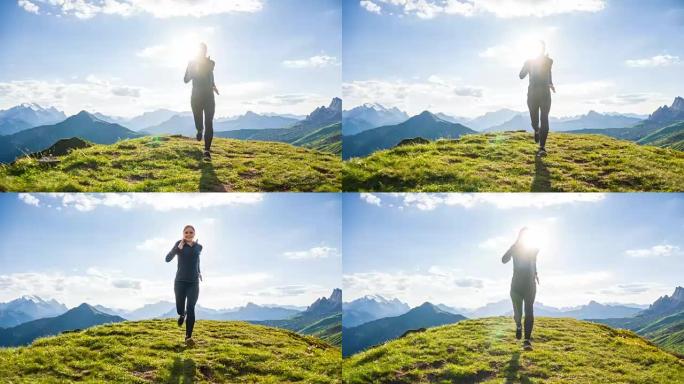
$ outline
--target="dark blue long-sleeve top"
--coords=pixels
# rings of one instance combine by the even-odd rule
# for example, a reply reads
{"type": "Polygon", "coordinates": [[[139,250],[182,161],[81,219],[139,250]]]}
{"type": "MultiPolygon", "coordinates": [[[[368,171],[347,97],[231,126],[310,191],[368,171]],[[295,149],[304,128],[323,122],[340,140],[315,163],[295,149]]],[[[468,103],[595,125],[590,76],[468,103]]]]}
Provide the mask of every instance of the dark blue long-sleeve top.
{"type": "Polygon", "coordinates": [[[181,240],[178,240],[166,256],[166,262],[172,261],[175,256],[178,256],[177,271],[175,281],[194,282],[199,282],[200,268],[200,254],[203,246],[196,242],[192,246],[186,243],[184,245],[182,249],[177,249],[181,240]]]}

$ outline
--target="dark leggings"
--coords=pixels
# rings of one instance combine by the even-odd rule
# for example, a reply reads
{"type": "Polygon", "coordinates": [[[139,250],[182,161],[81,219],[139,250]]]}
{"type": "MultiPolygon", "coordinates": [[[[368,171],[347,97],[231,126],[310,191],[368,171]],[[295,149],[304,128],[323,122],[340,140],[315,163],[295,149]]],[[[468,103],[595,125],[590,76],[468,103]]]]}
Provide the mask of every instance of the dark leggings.
{"type": "Polygon", "coordinates": [[[204,132],[205,150],[209,152],[213,137],[213,119],[215,111],[215,101],[213,97],[197,95],[193,95],[191,99],[191,104],[196,130],[199,132],[204,132]]]}
{"type": "Polygon", "coordinates": [[[514,319],[517,327],[521,327],[521,323],[523,312],[523,305],[524,307],[524,314],[525,318],[524,327],[524,334],[526,340],[530,339],[534,322],[533,306],[536,294],[536,287],[532,287],[528,289],[514,290],[513,288],[510,293],[513,305],[514,315],[514,319]]]}
{"type": "Polygon", "coordinates": [[[192,337],[195,320],[195,306],[197,302],[199,294],[199,282],[193,282],[175,281],[174,288],[177,312],[179,316],[186,314],[186,338],[192,337]],[[186,304],[186,298],[187,300],[187,307],[186,304]]]}
{"type": "Polygon", "coordinates": [[[551,106],[551,97],[549,88],[541,89],[529,88],[527,103],[530,114],[532,127],[535,132],[539,130],[540,138],[540,147],[544,149],[549,130],[549,114],[551,106]]]}

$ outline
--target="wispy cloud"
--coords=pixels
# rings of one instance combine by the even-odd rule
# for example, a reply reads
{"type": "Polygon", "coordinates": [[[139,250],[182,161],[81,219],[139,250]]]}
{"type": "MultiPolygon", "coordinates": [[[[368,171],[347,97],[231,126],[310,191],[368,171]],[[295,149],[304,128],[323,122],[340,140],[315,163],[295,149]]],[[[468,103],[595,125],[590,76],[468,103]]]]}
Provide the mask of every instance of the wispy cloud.
{"type": "Polygon", "coordinates": [[[323,259],[339,256],[339,252],[337,248],[330,247],[326,246],[316,246],[318,247],[313,247],[307,250],[297,251],[288,251],[283,254],[286,258],[293,260],[300,260],[323,259]]]}
{"type": "Polygon", "coordinates": [[[681,63],[680,57],[667,54],[663,54],[661,55],[657,55],[650,58],[634,59],[626,60],[625,63],[627,66],[636,68],[655,67],[662,67],[669,66],[681,63]]]}
{"type": "Polygon", "coordinates": [[[660,244],[647,248],[626,250],[625,254],[630,257],[637,258],[665,257],[674,255],[681,254],[681,250],[679,246],[668,244],[660,244]]]}
{"type": "Polygon", "coordinates": [[[542,208],[550,206],[578,203],[593,203],[600,202],[605,198],[605,194],[597,193],[569,193],[557,194],[553,193],[535,194],[480,193],[476,194],[450,193],[395,193],[391,194],[372,194],[362,200],[377,205],[381,204],[384,199],[398,199],[402,207],[411,207],[426,211],[433,210],[441,206],[459,206],[467,208],[485,204],[492,205],[500,209],[527,208],[542,208]]]}
{"type": "Polygon", "coordinates": [[[214,193],[193,194],[189,193],[113,193],[87,194],[51,193],[49,194],[23,194],[19,196],[20,200],[29,205],[39,206],[41,199],[53,200],[62,207],[71,208],[84,212],[91,211],[99,207],[110,207],[128,210],[135,208],[151,208],[158,211],[167,211],[179,209],[189,209],[200,210],[212,207],[261,203],[264,194],[256,193],[232,193],[228,194],[214,193]]]}
{"type": "MultiPolygon", "coordinates": [[[[184,17],[200,17],[218,14],[241,12],[246,14],[263,10],[262,0],[132,0],[33,0],[44,5],[46,9],[57,15],[63,15],[74,16],[79,19],[89,19],[99,15],[117,15],[126,17],[138,14],[147,14],[157,18],[184,17]]],[[[29,12],[38,13],[38,6],[27,0],[19,0],[18,5],[29,12]]]]}
{"type": "Polygon", "coordinates": [[[318,55],[307,58],[301,59],[287,60],[283,61],[282,65],[288,68],[299,69],[322,68],[334,66],[339,66],[339,62],[336,57],[328,56],[329,55],[318,55]]]}
{"type": "Polygon", "coordinates": [[[541,17],[574,12],[597,12],[603,10],[606,4],[604,0],[475,0],[376,0],[372,1],[361,1],[359,5],[370,12],[378,14],[387,13],[385,14],[413,15],[422,19],[431,19],[439,15],[455,15],[468,17],[477,14],[490,14],[500,18],[533,17],[541,17]]]}

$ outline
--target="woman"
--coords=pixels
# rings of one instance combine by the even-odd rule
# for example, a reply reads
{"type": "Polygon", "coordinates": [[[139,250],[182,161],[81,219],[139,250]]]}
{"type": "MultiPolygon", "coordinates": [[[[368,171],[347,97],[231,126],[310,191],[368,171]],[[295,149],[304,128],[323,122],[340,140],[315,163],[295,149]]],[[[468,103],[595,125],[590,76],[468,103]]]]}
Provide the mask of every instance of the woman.
{"type": "Polygon", "coordinates": [[[205,142],[204,159],[209,161],[211,144],[213,137],[213,119],[215,111],[214,91],[219,96],[219,92],[215,84],[213,71],[216,63],[207,56],[207,45],[201,42],[196,59],[189,62],[185,73],[184,80],[185,84],[192,80],[192,84],[191,107],[197,132],[196,139],[201,142],[204,131],[205,142]]]}
{"type": "Polygon", "coordinates": [[[526,349],[531,349],[531,336],[534,320],[533,307],[536,294],[536,285],[539,281],[536,266],[536,260],[539,249],[531,245],[530,241],[526,241],[526,237],[529,236],[529,228],[523,227],[520,231],[518,237],[515,242],[502,257],[502,263],[506,263],[512,259],[514,271],[511,286],[510,294],[513,305],[514,319],[516,326],[516,338],[521,340],[522,332],[522,327],[521,322],[524,302],[524,313],[525,317],[524,330],[525,339],[523,344],[526,349]]]}
{"type": "Polygon", "coordinates": [[[195,306],[197,302],[199,293],[199,283],[202,279],[200,269],[200,254],[202,250],[202,246],[194,240],[195,234],[195,228],[191,225],[186,225],[183,230],[183,238],[175,243],[173,247],[166,256],[166,263],[171,261],[178,255],[177,270],[174,285],[176,307],[179,317],[177,322],[179,327],[186,321],[186,333],[185,342],[190,347],[194,346],[194,342],[192,338],[193,329],[195,321],[195,306]]]}
{"type": "Polygon", "coordinates": [[[524,79],[529,73],[529,82],[527,100],[528,107],[534,132],[535,143],[539,143],[539,149],[536,156],[542,156],[546,155],[545,145],[549,130],[549,115],[551,104],[551,89],[555,94],[555,88],[552,81],[551,69],[553,61],[546,53],[545,43],[540,41],[539,52],[538,56],[525,62],[519,74],[520,79],[524,79]]]}

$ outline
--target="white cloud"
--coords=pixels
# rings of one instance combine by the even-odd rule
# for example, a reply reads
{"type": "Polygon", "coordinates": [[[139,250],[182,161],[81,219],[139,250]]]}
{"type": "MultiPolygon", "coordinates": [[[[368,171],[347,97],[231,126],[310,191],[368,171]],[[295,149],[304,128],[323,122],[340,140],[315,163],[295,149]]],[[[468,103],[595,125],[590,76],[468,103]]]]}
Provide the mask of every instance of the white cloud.
{"type": "Polygon", "coordinates": [[[303,59],[290,60],[286,60],[282,63],[284,67],[297,69],[308,68],[322,68],[339,65],[337,58],[322,54],[324,55],[318,55],[303,59]]]}
{"type": "Polygon", "coordinates": [[[374,1],[367,0],[363,0],[361,1],[360,2],[360,6],[372,13],[381,14],[381,7],[373,2],[374,1]]]}
{"type": "Polygon", "coordinates": [[[359,197],[364,201],[370,204],[378,206],[381,206],[381,199],[374,194],[372,193],[360,193],[359,197]]]}
{"type": "Polygon", "coordinates": [[[166,250],[166,248],[169,248],[169,245],[175,243],[171,240],[166,238],[158,237],[153,238],[147,239],[142,242],[136,245],[136,250],[146,251],[150,251],[159,253],[161,249],[162,250],[166,250]]]}
{"type": "Polygon", "coordinates": [[[368,103],[377,103],[389,106],[395,106],[404,110],[414,110],[418,106],[422,111],[436,105],[440,105],[438,110],[442,109],[441,105],[450,106],[462,104],[464,100],[480,100],[485,94],[485,88],[478,86],[463,84],[459,78],[447,78],[433,75],[422,81],[386,80],[360,80],[343,83],[342,87],[345,105],[353,106],[368,103]]]}
{"type": "Polygon", "coordinates": [[[17,4],[26,11],[30,13],[39,14],[39,11],[40,7],[34,3],[28,0],[18,0],[17,4]]]}
{"type": "MultiPolygon", "coordinates": [[[[166,280],[154,280],[125,276],[121,271],[107,270],[90,266],[86,271],[67,274],[60,272],[37,272],[0,274],[0,302],[7,301],[26,294],[36,295],[46,299],[54,298],[70,307],[86,302],[92,305],[98,304],[116,308],[132,309],[162,300],[173,301],[173,278],[172,274],[166,280]]],[[[245,304],[249,301],[255,301],[250,292],[258,291],[273,276],[260,272],[231,275],[212,275],[206,272],[203,276],[201,302],[204,307],[221,308],[245,304]]],[[[318,291],[301,293],[292,289],[282,288],[280,297],[289,303],[305,304],[319,295],[318,291]],[[286,300],[289,296],[293,299],[286,300]]]]}
{"type": "Polygon", "coordinates": [[[630,257],[637,258],[664,257],[679,254],[682,252],[679,246],[672,245],[668,244],[661,244],[659,245],[655,245],[649,248],[638,249],[634,249],[626,250],[625,254],[630,257]]]}
{"type": "Polygon", "coordinates": [[[148,91],[144,88],[120,83],[117,79],[104,79],[90,75],[86,79],[67,82],[59,80],[52,81],[32,80],[12,80],[8,82],[0,82],[0,104],[6,106],[13,106],[22,101],[26,101],[48,106],[53,106],[66,111],[70,110],[75,113],[82,109],[92,109],[94,105],[103,106],[119,106],[123,110],[130,110],[131,105],[129,100],[120,96],[133,97],[139,97],[148,91]]]}
{"type": "MultiPolygon", "coordinates": [[[[251,13],[263,10],[263,4],[261,0],[104,0],[37,0],[54,10],[56,15],[72,15],[80,19],[88,19],[100,14],[111,15],[117,15],[126,17],[138,14],[148,14],[157,18],[182,17],[200,17],[217,14],[241,12],[251,13]]],[[[28,11],[27,7],[22,7],[28,11]]]]}
{"type": "Polygon", "coordinates": [[[647,67],[660,67],[669,66],[681,63],[679,56],[675,56],[667,54],[662,55],[657,55],[650,58],[638,59],[634,59],[626,60],[625,64],[630,67],[640,68],[647,67]]]}
{"type": "Polygon", "coordinates": [[[84,212],[93,210],[100,206],[121,208],[126,210],[134,208],[151,208],[158,211],[167,211],[179,209],[192,209],[199,210],[212,207],[260,203],[263,199],[263,194],[257,193],[232,193],[228,194],[216,193],[127,193],[109,193],[93,194],[81,193],[77,194],[65,193],[52,193],[45,195],[60,201],[62,207],[70,207],[84,212]]]}
{"type": "Polygon", "coordinates": [[[531,17],[540,17],[575,12],[597,12],[603,10],[606,4],[604,0],[374,0],[377,2],[361,2],[362,7],[370,12],[381,14],[384,9],[389,14],[393,14],[395,10],[406,15],[414,15],[423,19],[431,19],[441,14],[450,15],[456,15],[469,17],[479,13],[490,14],[500,18],[531,17]]]}
{"type": "Polygon", "coordinates": [[[460,206],[468,208],[478,205],[489,204],[501,209],[526,208],[542,208],[550,206],[578,203],[591,203],[600,202],[605,198],[605,194],[597,193],[565,193],[561,194],[555,193],[523,194],[497,193],[481,193],[475,194],[453,193],[394,193],[385,195],[373,195],[380,201],[372,204],[381,204],[384,197],[399,199],[403,207],[412,207],[422,210],[433,210],[440,206],[460,206]]]}
{"type": "Polygon", "coordinates": [[[40,206],[40,201],[38,198],[31,194],[27,193],[20,193],[18,196],[19,199],[25,203],[29,205],[36,206],[36,207],[40,206]]]}
{"type": "Polygon", "coordinates": [[[293,260],[303,260],[318,259],[322,259],[339,256],[339,252],[337,248],[330,247],[326,246],[318,246],[302,251],[288,251],[283,254],[286,258],[293,260]]]}
{"type": "Polygon", "coordinates": [[[479,243],[478,247],[482,249],[496,251],[500,251],[504,249],[510,245],[512,240],[511,236],[494,236],[496,237],[491,237],[479,243]]]}
{"type": "Polygon", "coordinates": [[[488,290],[487,294],[497,293],[501,295],[505,294],[506,284],[502,282],[497,282],[482,278],[468,275],[457,269],[435,266],[430,266],[427,271],[417,271],[413,272],[399,271],[393,273],[383,272],[363,272],[343,275],[343,289],[346,297],[353,298],[369,295],[379,295],[391,298],[398,298],[412,305],[418,305],[426,301],[430,301],[434,304],[445,302],[452,302],[455,295],[462,300],[461,305],[466,306],[477,306],[481,299],[481,293],[488,290]]]}

